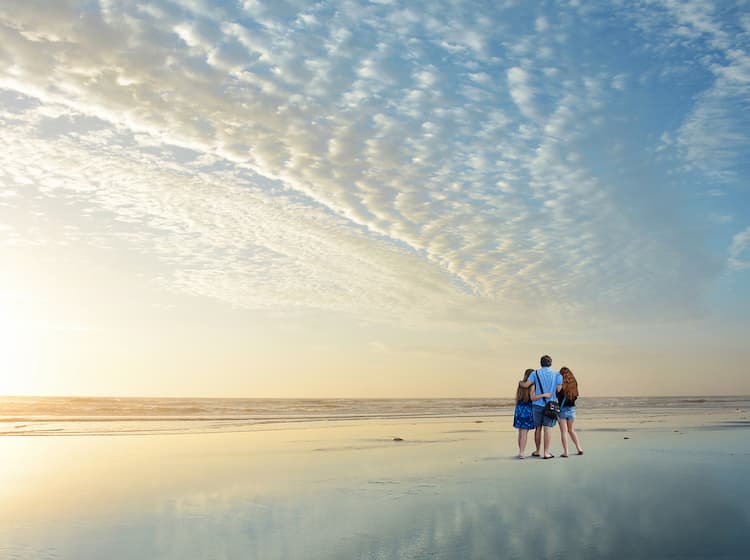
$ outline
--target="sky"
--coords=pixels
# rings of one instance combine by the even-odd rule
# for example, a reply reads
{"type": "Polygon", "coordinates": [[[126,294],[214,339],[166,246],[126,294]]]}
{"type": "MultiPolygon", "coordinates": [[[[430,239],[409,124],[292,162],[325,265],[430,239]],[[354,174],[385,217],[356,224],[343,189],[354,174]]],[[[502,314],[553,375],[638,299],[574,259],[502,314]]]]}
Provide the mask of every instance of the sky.
{"type": "Polygon", "coordinates": [[[291,397],[509,397],[521,373],[547,354],[576,373],[583,396],[749,394],[750,232],[750,1],[377,1],[7,0],[0,3],[0,394],[291,397]]]}

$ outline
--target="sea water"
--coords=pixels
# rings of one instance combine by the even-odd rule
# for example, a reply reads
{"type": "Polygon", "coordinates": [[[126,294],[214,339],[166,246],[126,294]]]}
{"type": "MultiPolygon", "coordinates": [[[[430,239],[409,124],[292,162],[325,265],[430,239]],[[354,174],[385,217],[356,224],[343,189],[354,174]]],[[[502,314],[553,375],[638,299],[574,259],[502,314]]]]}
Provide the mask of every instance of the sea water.
{"type": "MultiPolygon", "coordinates": [[[[125,398],[103,397],[0,397],[0,436],[47,435],[128,434],[175,433],[236,431],[261,429],[265,426],[316,421],[340,421],[435,418],[503,417],[512,415],[515,402],[507,398],[377,399],[263,399],[241,398],[125,398]]],[[[578,408],[593,421],[622,418],[638,418],[642,421],[678,414],[704,417],[729,411],[750,410],[750,397],[624,397],[590,398],[583,397],[578,400],[578,408]]]]}

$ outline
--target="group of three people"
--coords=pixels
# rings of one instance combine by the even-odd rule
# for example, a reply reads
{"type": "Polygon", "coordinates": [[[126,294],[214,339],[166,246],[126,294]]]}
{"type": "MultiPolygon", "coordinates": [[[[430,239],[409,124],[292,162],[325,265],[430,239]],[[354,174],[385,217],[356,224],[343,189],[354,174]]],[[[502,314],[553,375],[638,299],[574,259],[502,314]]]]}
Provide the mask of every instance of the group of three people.
{"type": "Polygon", "coordinates": [[[574,426],[576,415],[576,401],[578,397],[578,384],[572,372],[568,367],[561,368],[559,372],[552,370],[552,359],[546,354],[540,360],[541,368],[537,370],[526,369],[523,380],[519,382],[517,392],[513,426],[518,429],[519,458],[524,460],[529,431],[535,429],[535,449],[532,456],[548,459],[555,457],[550,452],[551,435],[550,430],[559,421],[563,451],[561,457],[568,457],[568,435],[573,442],[579,456],[584,453],[574,426]],[[548,401],[556,401],[561,407],[556,419],[543,414],[548,401]],[[543,432],[543,456],[540,452],[543,432]]]}

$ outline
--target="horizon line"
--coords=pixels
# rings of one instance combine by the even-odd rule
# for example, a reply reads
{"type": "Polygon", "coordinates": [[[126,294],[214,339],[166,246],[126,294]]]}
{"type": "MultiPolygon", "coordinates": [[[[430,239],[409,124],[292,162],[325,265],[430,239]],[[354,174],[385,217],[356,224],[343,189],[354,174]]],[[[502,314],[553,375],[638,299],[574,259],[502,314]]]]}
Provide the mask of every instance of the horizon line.
{"type": "MultiPolygon", "coordinates": [[[[251,399],[260,400],[457,400],[461,399],[470,400],[483,400],[502,399],[513,400],[515,397],[499,396],[442,396],[438,397],[420,396],[392,396],[374,397],[318,396],[297,397],[239,396],[183,396],[173,395],[169,396],[149,395],[89,395],[85,394],[74,395],[25,394],[23,395],[0,395],[0,399],[10,399],[19,398],[23,399],[40,398],[81,399],[79,398],[102,399],[191,399],[195,400],[202,399],[245,400],[251,399]]],[[[750,394],[745,395],[719,394],[710,394],[696,395],[692,394],[648,395],[589,395],[579,396],[579,398],[687,398],[705,399],[719,397],[724,398],[750,398],[750,394]]]]}

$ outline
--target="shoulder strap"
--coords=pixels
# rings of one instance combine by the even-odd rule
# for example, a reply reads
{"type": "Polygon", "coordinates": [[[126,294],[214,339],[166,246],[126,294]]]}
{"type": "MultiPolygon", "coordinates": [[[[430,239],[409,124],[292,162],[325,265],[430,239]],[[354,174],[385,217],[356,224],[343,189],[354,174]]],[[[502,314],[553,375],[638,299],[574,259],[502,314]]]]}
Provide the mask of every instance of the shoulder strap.
{"type": "MultiPolygon", "coordinates": [[[[540,396],[543,392],[544,394],[543,387],[541,380],[539,376],[539,370],[535,370],[536,382],[538,383],[539,387],[539,394],[540,396]]],[[[545,399],[544,399],[545,401],[547,400],[545,399]]]]}

